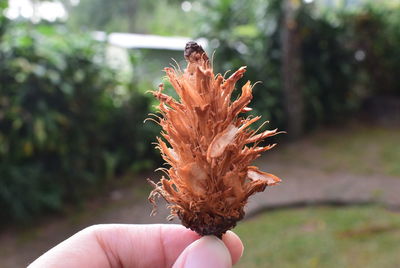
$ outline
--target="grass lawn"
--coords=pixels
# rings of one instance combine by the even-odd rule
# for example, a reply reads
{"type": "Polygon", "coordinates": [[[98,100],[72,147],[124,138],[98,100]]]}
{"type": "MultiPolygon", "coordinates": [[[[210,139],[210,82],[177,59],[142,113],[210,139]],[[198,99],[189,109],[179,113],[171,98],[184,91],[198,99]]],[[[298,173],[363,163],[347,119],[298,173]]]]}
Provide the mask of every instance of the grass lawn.
{"type": "Polygon", "coordinates": [[[324,170],[328,172],[338,171],[347,172],[363,175],[380,175],[400,177],[400,151],[397,145],[400,138],[400,128],[394,128],[353,124],[351,125],[346,125],[341,128],[326,128],[313,132],[305,138],[287,146],[283,146],[277,149],[276,157],[278,161],[294,164],[299,164],[305,167],[316,168],[324,170]],[[301,156],[298,155],[301,151],[301,156]]]}
{"type": "Polygon", "coordinates": [[[239,224],[235,231],[242,239],[245,246],[244,255],[236,267],[271,267],[275,268],[294,267],[319,267],[328,268],[349,267],[353,268],[363,267],[390,268],[400,267],[400,213],[391,212],[376,206],[356,206],[354,207],[314,207],[273,211],[267,212],[239,224]]]}

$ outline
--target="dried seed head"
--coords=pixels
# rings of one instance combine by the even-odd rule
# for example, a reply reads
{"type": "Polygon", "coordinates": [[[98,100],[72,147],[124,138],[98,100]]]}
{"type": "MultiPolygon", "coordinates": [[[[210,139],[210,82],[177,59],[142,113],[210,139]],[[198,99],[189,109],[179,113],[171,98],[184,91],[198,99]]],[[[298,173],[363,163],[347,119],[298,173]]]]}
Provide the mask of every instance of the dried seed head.
{"type": "Polygon", "coordinates": [[[261,153],[270,149],[275,145],[262,146],[258,145],[263,139],[278,134],[277,130],[267,130],[258,134],[248,126],[260,119],[260,117],[249,117],[245,118],[238,116],[250,110],[247,106],[252,98],[252,86],[249,81],[243,86],[241,96],[232,102],[231,95],[235,87],[236,82],[242,77],[247,68],[242,67],[226,79],[220,74],[214,75],[209,59],[201,46],[194,42],[190,42],[186,45],[184,55],[188,63],[187,67],[183,73],[171,68],[165,68],[167,77],[179,96],[179,101],[164,94],[162,85],[153,94],[160,102],[158,108],[162,116],[158,121],[163,130],[161,134],[165,140],[158,138],[158,147],[163,158],[169,165],[169,169],[163,169],[169,178],[162,177],[158,184],[153,183],[154,189],[150,194],[149,199],[155,206],[153,212],[156,208],[155,198],[161,196],[168,202],[171,212],[171,216],[178,216],[181,220],[183,225],[195,231],[201,235],[215,235],[221,237],[223,233],[235,226],[237,221],[241,220],[244,215],[244,207],[249,196],[279,182],[279,178],[271,174],[260,171],[257,167],[249,165],[252,161],[259,157],[261,153]]]}

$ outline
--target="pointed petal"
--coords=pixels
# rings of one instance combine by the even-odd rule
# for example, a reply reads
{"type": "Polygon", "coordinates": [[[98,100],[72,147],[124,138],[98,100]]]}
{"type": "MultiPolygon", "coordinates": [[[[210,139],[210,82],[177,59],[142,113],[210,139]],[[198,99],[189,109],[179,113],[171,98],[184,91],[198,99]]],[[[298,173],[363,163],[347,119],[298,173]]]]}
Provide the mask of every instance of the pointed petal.
{"type": "Polygon", "coordinates": [[[259,170],[255,167],[249,167],[249,169],[247,173],[248,178],[249,178],[253,181],[265,181],[269,187],[270,186],[271,186],[281,182],[281,179],[274,175],[269,173],[263,172],[259,170]]]}
{"type": "Polygon", "coordinates": [[[239,129],[232,124],[230,124],[224,131],[217,134],[213,140],[210,144],[207,151],[207,159],[211,161],[211,158],[215,158],[221,156],[228,145],[232,143],[239,129]]]}

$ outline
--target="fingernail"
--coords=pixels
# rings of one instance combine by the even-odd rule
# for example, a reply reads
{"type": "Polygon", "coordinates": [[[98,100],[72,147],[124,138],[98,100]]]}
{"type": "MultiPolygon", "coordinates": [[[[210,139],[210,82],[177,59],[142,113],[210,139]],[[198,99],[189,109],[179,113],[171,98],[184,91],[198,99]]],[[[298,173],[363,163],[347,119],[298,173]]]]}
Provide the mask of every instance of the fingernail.
{"type": "Polygon", "coordinates": [[[213,268],[223,268],[232,267],[232,262],[230,254],[227,248],[223,242],[219,239],[214,236],[205,236],[192,243],[189,247],[185,249],[181,256],[178,258],[182,260],[182,267],[187,268],[198,268],[202,267],[213,268]]]}

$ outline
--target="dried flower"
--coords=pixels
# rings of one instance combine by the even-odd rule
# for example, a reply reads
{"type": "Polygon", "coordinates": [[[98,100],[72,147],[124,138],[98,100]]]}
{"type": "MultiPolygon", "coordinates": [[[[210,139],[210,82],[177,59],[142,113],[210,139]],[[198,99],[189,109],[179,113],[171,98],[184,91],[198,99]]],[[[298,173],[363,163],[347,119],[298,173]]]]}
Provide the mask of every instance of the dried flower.
{"type": "Polygon", "coordinates": [[[252,98],[252,86],[249,81],[243,86],[241,96],[232,102],[231,95],[235,87],[236,82],[242,77],[247,68],[242,67],[226,79],[220,74],[214,75],[209,59],[202,47],[194,42],[189,42],[186,46],[184,54],[188,64],[184,72],[173,68],[165,68],[168,79],[176,91],[180,99],[176,100],[162,92],[164,85],[160,85],[159,90],[151,92],[160,102],[158,108],[162,116],[157,119],[163,130],[161,134],[165,140],[158,138],[158,147],[164,160],[169,164],[169,168],[160,168],[167,174],[168,178],[163,177],[158,184],[151,182],[154,188],[149,197],[154,206],[154,213],[156,208],[155,198],[161,196],[168,202],[172,217],[177,215],[181,220],[183,225],[195,231],[201,235],[215,235],[219,237],[228,230],[234,227],[244,216],[244,207],[249,196],[281,181],[278,177],[261,171],[250,163],[275,145],[262,146],[258,145],[263,139],[278,134],[277,130],[267,130],[258,134],[248,126],[260,119],[260,116],[243,118],[238,115],[252,110],[247,107],[252,98]]]}

